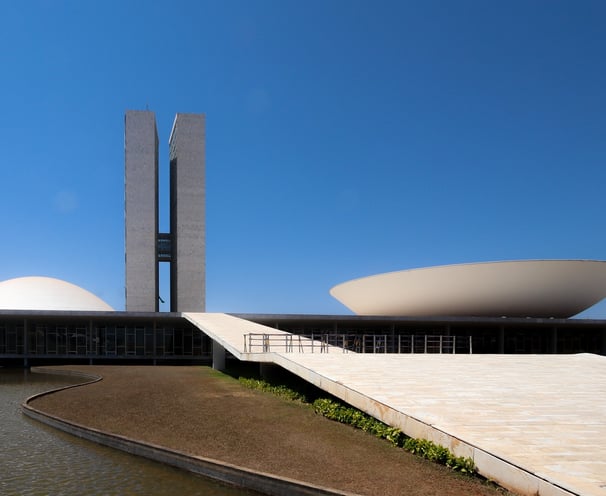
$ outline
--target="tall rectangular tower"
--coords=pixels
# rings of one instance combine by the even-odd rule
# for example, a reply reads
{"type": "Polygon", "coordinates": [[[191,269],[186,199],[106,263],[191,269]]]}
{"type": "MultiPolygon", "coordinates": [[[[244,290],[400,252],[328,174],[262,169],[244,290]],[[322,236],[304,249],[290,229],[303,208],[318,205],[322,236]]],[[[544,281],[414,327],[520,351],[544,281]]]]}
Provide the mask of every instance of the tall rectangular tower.
{"type": "Polygon", "coordinates": [[[158,297],[158,274],[157,251],[158,227],[158,137],[154,112],[146,111],[128,111],[125,116],[125,269],[126,311],[135,311],[154,312],[159,310],[158,297]]]}
{"type": "Polygon", "coordinates": [[[171,311],[180,312],[205,312],[205,116],[201,114],[177,113],[169,141],[170,151],[170,216],[172,249],[171,268],[171,311]]]}

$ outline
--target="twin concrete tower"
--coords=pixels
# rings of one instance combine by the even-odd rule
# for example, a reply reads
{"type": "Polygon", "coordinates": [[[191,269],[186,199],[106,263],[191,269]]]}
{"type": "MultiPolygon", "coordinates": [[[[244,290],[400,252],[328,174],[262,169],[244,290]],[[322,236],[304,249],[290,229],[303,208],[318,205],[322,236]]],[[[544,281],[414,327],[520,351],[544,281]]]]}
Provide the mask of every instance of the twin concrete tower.
{"type": "Polygon", "coordinates": [[[127,111],[125,117],[125,254],[126,312],[159,312],[159,262],[170,262],[170,311],[175,312],[205,312],[205,115],[177,113],[169,140],[170,156],[170,233],[159,233],[158,196],[158,137],[155,116],[152,111],[127,111]]]}

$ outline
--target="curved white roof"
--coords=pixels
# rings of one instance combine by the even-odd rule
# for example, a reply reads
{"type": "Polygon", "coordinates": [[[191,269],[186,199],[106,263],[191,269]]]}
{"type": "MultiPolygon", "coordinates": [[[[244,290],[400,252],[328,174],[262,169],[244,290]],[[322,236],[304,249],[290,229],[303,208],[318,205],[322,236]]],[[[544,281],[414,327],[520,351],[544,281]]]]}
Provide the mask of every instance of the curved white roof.
{"type": "Polygon", "coordinates": [[[79,311],[113,311],[112,307],[92,293],[78,286],[62,280],[46,277],[21,277],[0,282],[0,309],[13,310],[56,310],[79,311]]]}
{"type": "Polygon", "coordinates": [[[450,265],[383,273],[345,282],[332,288],[330,294],[358,315],[411,316],[432,316],[547,317],[568,318],[581,312],[606,297],[606,262],[587,260],[524,260],[450,265]]]}

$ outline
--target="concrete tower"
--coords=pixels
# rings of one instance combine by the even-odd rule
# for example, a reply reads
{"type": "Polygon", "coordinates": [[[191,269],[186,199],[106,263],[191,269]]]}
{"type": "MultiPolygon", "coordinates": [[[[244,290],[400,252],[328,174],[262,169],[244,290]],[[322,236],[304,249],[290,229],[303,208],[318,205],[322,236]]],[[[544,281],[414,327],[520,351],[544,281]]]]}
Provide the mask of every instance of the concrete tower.
{"type": "Polygon", "coordinates": [[[170,149],[170,192],[171,198],[170,219],[172,243],[171,282],[171,311],[180,312],[205,312],[205,116],[200,114],[181,114],[176,115],[169,141],[170,149]]]}
{"type": "Polygon", "coordinates": [[[158,267],[157,258],[158,218],[158,137],[154,113],[147,111],[128,111],[125,117],[125,271],[126,311],[158,312],[158,267]]]}
{"type": "Polygon", "coordinates": [[[177,114],[170,137],[170,233],[158,233],[158,140],[154,113],[149,111],[127,111],[125,119],[125,217],[126,311],[156,312],[159,308],[159,289],[158,262],[170,262],[171,312],[205,312],[205,116],[200,114],[177,114]]]}

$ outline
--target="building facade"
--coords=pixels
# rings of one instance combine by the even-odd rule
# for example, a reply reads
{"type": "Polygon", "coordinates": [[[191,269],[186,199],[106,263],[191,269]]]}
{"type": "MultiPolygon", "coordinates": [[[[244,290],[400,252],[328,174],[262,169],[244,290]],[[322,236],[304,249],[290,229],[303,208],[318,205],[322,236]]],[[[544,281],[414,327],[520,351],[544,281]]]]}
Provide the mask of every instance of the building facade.
{"type": "Polygon", "coordinates": [[[175,312],[205,312],[205,116],[201,114],[177,114],[169,140],[170,154],[170,233],[159,233],[158,170],[158,138],[155,114],[150,111],[127,111],[125,118],[125,276],[126,310],[130,312],[159,312],[159,262],[170,263],[170,311],[175,312]]]}
{"type": "Polygon", "coordinates": [[[170,152],[170,217],[172,250],[171,269],[171,312],[201,312],[205,310],[205,116],[200,114],[177,114],[169,140],[170,152]]]}

